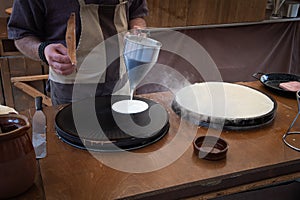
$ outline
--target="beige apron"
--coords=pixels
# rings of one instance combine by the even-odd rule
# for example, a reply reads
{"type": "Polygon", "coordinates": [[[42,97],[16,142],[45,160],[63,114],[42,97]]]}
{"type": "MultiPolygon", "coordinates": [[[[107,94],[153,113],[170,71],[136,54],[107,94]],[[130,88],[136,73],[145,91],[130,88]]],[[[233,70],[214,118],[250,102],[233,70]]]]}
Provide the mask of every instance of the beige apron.
{"type": "Polygon", "coordinates": [[[55,82],[64,84],[85,83],[83,84],[106,83],[111,85],[122,77],[126,71],[126,70],[122,56],[122,52],[123,34],[128,30],[128,26],[126,14],[126,7],[127,1],[119,0],[119,5],[106,5],[86,4],[84,0],[79,0],[80,6],[81,26],[81,34],[77,50],[77,72],[74,71],[72,74],[66,76],[55,73],[50,67],[49,79],[55,82]]]}
{"type": "Polygon", "coordinates": [[[126,71],[126,68],[122,56],[123,34],[128,30],[128,26],[126,12],[127,1],[119,0],[119,5],[107,5],[85,4],[85,0],[78,0],[80,4],[81,28],[81,35],[79,39],[79,43],[77,49],[77,71],[67,76],[56,74],[50,67],[49,78],[49,84],[51,92],[51,98],[53,105],[64,104],[80,100],[85,98],[99,96],[114,94],[129,94],[128,82],[125,86],[126,81],[123,77],[126,71]]]}

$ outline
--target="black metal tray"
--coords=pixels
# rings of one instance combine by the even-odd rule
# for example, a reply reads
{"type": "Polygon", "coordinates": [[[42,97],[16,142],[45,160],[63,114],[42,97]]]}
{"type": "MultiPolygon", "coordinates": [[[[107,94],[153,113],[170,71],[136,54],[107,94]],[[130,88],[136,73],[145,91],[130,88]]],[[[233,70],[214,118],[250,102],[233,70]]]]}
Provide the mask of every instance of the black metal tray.
{"type": "Polygon", "coordinates": [[[105,152],[129,150],[141,148],[151,144],[159,140],[168,132],[169,126],[169,119],[167,111],[159,104],[151,100],[143,98],[135,98],[148,103],[149,107],[147,111],[135,114],[122,114],[114,112],[111,108],[112,104],[117,101],[130,98],[127,96],[105,96],[88,99],[71,104],[68,105],[58,112],[55,118],[55,126],[57,134],[64,142],[78,148],[105,152]],[[93,114],[89,113],[87,107],[95,104],[96,124],[91,123],[93,114]],[[73,114],[80,115],[74,118],[73,114]],[[80,118],[80,122],[76,121],[80,118]],[[74,110],[75,107],[76,113],[74,110]]]}
{"type": "Polygon", "coordinates": [[[294,74],[280,73],[265,73],[259,72],[252,75],[252,76],[257,79],[268,89],[273,92],[283,96],[295,98],[297,92],[285,90],[283,88],[279,87],[279,84],[282,83],[292,81],[299,81],[300,83],[300,76],[294,74]]]}

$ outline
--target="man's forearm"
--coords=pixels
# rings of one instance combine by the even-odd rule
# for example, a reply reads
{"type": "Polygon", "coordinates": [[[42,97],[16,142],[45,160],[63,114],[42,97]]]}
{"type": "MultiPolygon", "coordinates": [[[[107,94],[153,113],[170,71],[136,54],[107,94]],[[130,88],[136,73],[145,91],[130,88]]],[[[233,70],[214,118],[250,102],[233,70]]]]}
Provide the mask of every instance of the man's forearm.
{"type": "MultiPolygon", "coordinates": [[[[19,51],[26,56],[31,58],[32,59],[36,60],[40,60],[38,50],[38,48],[41,42],[38,38],[32,36],[28,36],[17,40],[15,40],[15,44],[19,51]]],[[[139,28],[145,28],[146,26],[146,21],[142,18],[137,18],[130,20],[129,25],[131,29],[138,27],[139,28]]]]}
{"type": "Polygon", "coordinates": [[[40,60],[38,50],[38,48],[41,42],[38,38],[30,36],[20,39],[16,40],[15,39],[15,44],[19,51],[26,56],[31,58],[32,59],[36,60],[40,60]]]}
{"type": "Polygon", "coordinates": [[[140,28],[145,28],[146,26],[146,20],[145,22],[144,18],[137,18],[130,20],[129,25],[130,29],[133,29],[137,27],[140,28]]]}

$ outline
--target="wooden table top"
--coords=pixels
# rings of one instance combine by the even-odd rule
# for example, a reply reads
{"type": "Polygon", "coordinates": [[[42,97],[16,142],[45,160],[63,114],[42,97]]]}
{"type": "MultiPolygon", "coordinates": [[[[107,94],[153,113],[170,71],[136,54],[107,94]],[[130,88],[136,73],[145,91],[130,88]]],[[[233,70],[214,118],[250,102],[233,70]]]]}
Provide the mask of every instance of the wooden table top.
{"type": "MultiPolygon", "coordinates": [[[[300,153],[288,148],[282,141],[282,136],[293,120],[297,112],[297,104],[296,99],[282,97],[268,91],[258,81],[254,82],[241,83],[255,88],[268,94],[276,99],[278,106],[276,117],[273,123],[258,129],[243,131],[222,131],[221,136],[230,144],[226,159],[218,161],[199,160],[194,154],[192,144],[190,144],[181,156],[169,165],[161,169],[145,173],[134,173],[122,172],[104,164],[91,155],[88,151],[75,148],[63,142],[57,137],[54,127],[54,118],[57,111],[54,107],[47,107],[43,110],[47,116],[47,141],[48,153],[47,157],[39,161],[41,175],[43,183],[44,194],[47,199],[112,199],[129,197],[136,198],[162,199],[163,198],[174,199],[198,195],[274,177],[298,172],[300,168],[300,153]]],[[[172,94],[168,92],[141,95],[151,99],[161,104],[168,110],[170,119],[170,129],[168,134],[161,140],[145,148],[133,151],[132,153],[139,154],[155,151],[171,144],[181,128],[182,128],[181,142],[188,140],[193,137],[207,134],[208,129],[203,127],[197,127],[184,120],[180,119],[172,110],[170,106],[173,98],[172,94]]],[[[101,156],[119,158],[128,156],[121,152],[118,153],[109,153],[101,156]]],[[[172,152],[166,152],[159,157],[167,159],[172,158],[172,152]]],[[[120,165],[127,164],[132,160],[121,159],[120,165]]],[[[150,166],[160,158],[152,156],[150,166]]],[[[131,166],[138,166],[143,164],[136,162],[131,166]]],[[[27,113],[29,117],[33,115],[32,111],[27,113]]],[[[175,147],[173,152],[182,150],[175,147]]]]}

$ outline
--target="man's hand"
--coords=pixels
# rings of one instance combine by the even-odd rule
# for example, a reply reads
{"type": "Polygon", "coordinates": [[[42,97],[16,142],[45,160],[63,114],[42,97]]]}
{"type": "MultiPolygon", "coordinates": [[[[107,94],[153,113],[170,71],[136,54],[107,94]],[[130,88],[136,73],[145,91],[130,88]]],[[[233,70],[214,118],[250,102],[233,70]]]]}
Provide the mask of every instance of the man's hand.
{"type": "MultiPolygon", "coordinates": [[[[72,66],[69,56],[67,54],[67,48],[61,44],[57,43],[55,44],[50,44],[44,49],[44,53],[49,65],[56,73],[64,75],[68,75],[72,73],[76,68],[73,64],[72,66]]],[[[18,49],[26,56],[32,59],[37,60],[39,61],[40,59],[38,51],[39,46],[41,43],[40,39],[36,37],[30,36],[29,36],[16,40],[15,39],[15,44],[18,49]]]]}
{"type": "Polygon", "coordinates": [[[143,37],[147,37],[148,35],[148,31],[145,30],[146,26],[146,23],[144,19],[142,18],[134,18],[136,19],[132,19],[129,24],[130,24],[130,28],[131,28],[129,32],[126,34],[131,34],[138,35],[143,37]]]}
{"type": "Polygon", "coordinates": [[[130,20],[129,24],[129,28],[132,29],[142,29],[146,28],[146,21],[142,18],[135,18],[131,20],[130,20]]]}
{"type": "Polygon", "coordinates": [[[50,67],[57,73],[63,75],[68,75],[74,72],[76,66],[72,65],[71,61],[67,53],[67,49],[64,45],[57,43],[59,44],[50,44],[45,48],[44,53],[46,58],[48,62],[50,67]]]}

